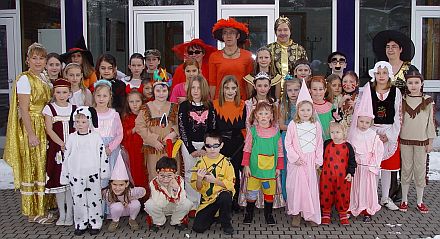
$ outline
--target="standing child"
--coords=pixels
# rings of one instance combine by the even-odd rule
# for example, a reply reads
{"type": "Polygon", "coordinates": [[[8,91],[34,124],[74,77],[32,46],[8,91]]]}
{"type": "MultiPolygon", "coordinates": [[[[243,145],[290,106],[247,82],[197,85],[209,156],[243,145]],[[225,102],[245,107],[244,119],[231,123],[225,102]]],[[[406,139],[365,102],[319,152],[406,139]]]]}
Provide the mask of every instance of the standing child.
{"type": "Polygon", "coordinates": [[[116,164],[111,175],[109,186],[103,189],[102,194],[104,199],[109,205],[112,222],[108,225],[108,232],[115,232],[119,225],[119,221],[122,216],[129,216],[128,224],[133,231],[139,230],[139,226],[136,220],[136,218],[140,211],[141,207],[139,200],[141,198],[147,193],[144,187],[132,187],[124,160],[120,154],[117,159],[116,164]]]}
{"type": "MultiPolygon", "coordinates": [[[[146,64],[146,68],[145,70],[147,74],[146,75],[146,79],[150,81],[154,81],[154,72],[157,71],[163,71],[167,72],[165,68],[160,67],[161,59],[161,53],[159,50],[155,49],[150,49],[145,51],[144,55],[146,64]]],[[[166,73],[166,78],[168,79],[172,79],[172,75],[168,73],[166,73]]]]}
{"type": "Polygon", "coordinates": [[[112,96],[111,107],[113,108],[120,114],[122,113],[124,102],[125,104],[126,90],[126,86],[124,82],[120,80],[116,79],[117,68],[116,63],[116,58],[109,54],[102,54],[98,59],[96,65],[96,70],[98,79],[103,79],[108,81],[111,85],[112,96]]]}
{"type": "Polygon", "coordinates": [[[129,63],[128,67],[130,71],[130,74],[122,79],[122,80],[127,86],[127,92],[130,92],[130,89],[134,89],[133,88],[137,89],[141,88],[141,84],[144,77],[145,61],[143,56],[139,53],[135,53],[130,56],[129,63]]]}
{"type": "Polygon", "coordinates": [[[327,88],[326,92],[325,97],[326,100],[333,104],[332,114],[333,118],[336,122],[338,122],[342,121],[343,117],[343,112],[339,109],[340,107],[339,106],[342,102],[342,82],[341,78],[337,75],[335,74],[331,74],[324,80],[326,80],[327,88]]]}
{"type": "Polygon", "coordinates": [[[335,74],[341,78],[342,78],[343,74],[344,74],[344,70],[347,66],[347,62],[345,54],[341,52],[335,51],[337,52],[332,52],[328,57],[327,63],[331,71],[331,74],[335,74]]]}
{"type": "Polygon", "coordinates": [[[291,68],[290,71],[292,76],[302,80],[304,79],[308,87],[309,87],[311,76],[312,78],[312,71],[310,65],[310,64],[307,59],[298,59],[295,63],[291,68]]]}
{"type": "Polygon", "coordinates": [[[69,134],[74,132],[74,129],[69,127],[70,116],[77,107],[68,102],[70,91],[70,83],[62,78],[53,83],[53,102],[45,106],[43,110],[43,114],[45,117],[46,132],[48,136],[48,143],[46,169],[47,180],[45,193],[55,193],[60,216],[55,225],[73,225],[73,205],[72,198],[68,185],[60,185],[60,177],[64,152],[66,148],[65,143],[69,134]]]}
{"type": "Polygon", "coordinates": [[[253,220],[255,204],[260,189],[264,196],[264,214],[267,225],[275,225],[276,223],[272,214],[273,204],[277,186],[277,178],[280,174],[280,170],[283,169],[283,152],[281,136],[278,127],[275,127],[275,119],[278,119],[276,107],[264,101],[257,103],[255,110],[252,113],[250,121],[252,125],[254,120],[259,124],[251,127],[246,136],[242,164],[244,166],[243,173],[247,180],[247,203],[245,216],[243,224],[251,224],[253,220]]]}
{"type": "Polygon", "coordinates": [[[325,140],[330,139],[329,124],[333,119],[332,111],[333,107],[332,103],[331,103],[325,99],[326,87],[326,82],[323,76],[314,76],[310,81],[310,92],[313,102],[313,107],[316,111],[318,115],[320,123],[322,127],[323,139],[325,140]]]}
{"type": "Polygon", "coordinates": [[[143,142],[141,137],[136,130],[135,125],[135,120],[139,113],[142,106],[142,95],[137,91],[131,91],[127,96],[127,100],[124,108],[124,112],[122,116],[123,136],[122,144],[128,154],[130,163],[130,172],[133,179],[134,186],[138,187],[142,187],[146,189],[146,199],[148,199],[149,193],[149,188],[148,171],[145,164],[144,159],[143,151],[142,150],[143,142]]]}
{"type": "Polygon", "coordinates": [[[189,59],[184,62],[183,65],[186,81],[173,86],[173,89],[170,98],[170,102],[177,104],[179,104],[187,100],[187,96],[188,92],[186,90],[190,81],[198,76],[200,73],[199,65],[197,61],[189,59]]]}
{"type": "Polygon", "coordinates": [[[110,169],[104,146],[102,139],[98,133],[93,131],[93,127],[98,127],[98,120],[96,112],[93,107],[85,107],[84,106],[76,109],[72,115],[72,120],[77,131],[70,134],[67,140],[66,145],[65,157],[62,168],[60,183],[64,185],[70,185],[73,198],[73,205],[75,229],[74,234],[78,236],[84,234],[88,227],[90,227],[90,235],[98,235],[102,226],[103,218],[101,190],[101,181],[110,177],[110,169]]]}
{"type": "Polygon", "coordinates": [[[157,176],[150,181],[151,197],[145,202],[145,210],[148,214],[147,221],[151,224],[150,229],[156,232],[166,223],[166,216],[171,215],[171,220],[170,224],[176,227],[179,231],[187,229],[188,223],[188,219],[187,215],[194,204],[186,197],[186,193],[184,185],[184,180],[181,176],[177,175],[177,162],[175,159],[164,156],[157,161],[156,168],[157,176]]]}
{"type": "Polygon", "coordinates": [[[369,70],[369,74],[372,78],[373,84],[371,94],[374,116],[375,114],[373,129],[376,131],[384,145],[384,150],[383,159],[381,163],[381,186],[382,192],[381,205],[386,207],[390,210],[397,210],[399,209],[394,203],[389,196],[389,194],[391,183],[391,172],[400,170],[400,151],[398,139],[401,127],[401,112],[402,98],[400,90],[394,86],[391,85],[391,80],[394,77],[392,67],[388,62],[382,61],[376,63],[373,69],[369,70]]]}
{"type": "MultiPolygon", "coordinates": [[[[95,90],[93,94],[94,103],[93,104],[96,110],[98,117],[99,124],[98,122],[99,127],[96,127],[96,132],[98,132],[102,138],[105,146],[105,150],[106,154],[109,158],[110,170],[113,170],[118,155],[120,150],[120,145],[123,138],[123,129],[120,117],[118,113],[112,108],[108,108],[111,106],[112,98],[111,83],[106,80],[98,80],[94,85],[95,90]]],[[[103,186],[106,187],[108,182],[104,182],[103,186]]]]}
{"type": "Polygon", "coordinates": [[[423,192],[426,185],[425,177],[426,171],[426,165],[427,153],[432,152],[432,144],[433,140],[436,136],[433,111],[433,102],[432,98],[424,94],[422,90],[424,77],[417,71],[407,72],[405,76],[408,94],[404,96],[402,109],[403,115],[403,120],[402,129],[400,133],[401,152],[402,162],[401,182],[402,186],[402,201],[399,207],[400,211],[406,212],[408,209],[408,196],[409,186],[413,177],[416,185],[417,203],[417,209],[422,213],[428,213],[429,209],[423,202],[423,192]]]}
{"type": "Polygon", "coordinates": [[[371,127],[373,123],[374,116],[371,101],[370,85],[368,82],[364,87],[364,92],[360,102],[353,116],[353,120],[348,139],[355,151],[355,157],[357,165],[356,172],[352,181],[350,196],[350,203],[349,210],[353,216],[357,216],[360,214],[364,216],[363,221],[367,223],[371,221],[371,216],[375,214],[381,207],[378,202],[377,187],[377,177],[380,171],[380,166],[383,156],[384,148],[379,136],[371,127]]]}
{"type": "Polygon", "coordinates": [[[234,229],[231,223],[231,215],[232,199],[235,192],[234,186],[235,178],[234,169],[228,158],[219,153],[223,146],[222,137],[218,133],[210,132],[205,135],[205,140],[206,156],[200,157],[192,171],[191,182],[191,186],[201,194],[201,203],[197,210],[193,225],[193,232],[202,233],[209,229],[211,225],[215,222],[217,213],[219,214],[218,219],[225,234],[230,235],[234,234],[234,229]]]}
{"type": "Polygon", "coordinates": [[[347,71],[342,78],[342,98],[338,105],[341,110],[343,115],[342,125],[343,123],[345,127],[350,128],[352,120],[352,116],[354,112],[354,107],[358,99],[359,91],[359,79],[357,75],[354,71],[347,71]]]}
{"type": "Polygon", "coordinates": [[[312,99],[307,89],[305,81],[303,80],[296,104],[296,110],[295,118],[289,123],[286,135],[285,146],[287,153],[287,181],[289,182],[286,187],[287,195],[287,214],[293,216],[292,222],[292,226],[299,227],[302,217],[313,226],[315,226],[321,223],[321,217],[319,195],[317,169],[323,164],[323,151],[322,130],[314,111],[312,99]]]}
{"type": "Polygon", "coordinates": [[[57,79],[62,78],[62,63],[59,54],[55,53],[49,53],[46,58],[47,60],[45,68],[46,70],[47,78],[52,82],[50,83],[54,83],[57,79]]]}
{"type": "MultiPolygon", "coordinates": [[[[286,135],[287,127],[290,122],[294,117],[296,112],[296,104],[298,96],[301,86],[301,80],[297,78],[293,78],[290,74],[285,76],[283,90],[284,88],[283,94],[281,98],[280,109],[279,125],[281,132],[282,141],[284,146],[285,140],[286,135]]],[[[287,168],[287,156],[286,151],[283,146],[284,163],[284,167],[281,171],[281,184],[282,192],[284,200],[288,199],[287,198],[286,186],[287,168]]]]}
{"type": "Polygon", "coordinates": [[[322,170],[320,177],[320,198],[322,218],[321,219],[322,224],[327,225],[331,223],[331,212],[334,204],[337,212],[338,212],[341,225],[349,225],[347,210],[348,210],[350,201],[350,191],[352,178],[355,172],[356,164],[354,151],[350,143],[346,142],[346,129],[342,124],[334,122],[330,122],[330,131],[331,139],[324,141],[324,158],[322,170]]]}
{"type": "Polygon", "coordinates": [[[82,69],[80,65],[76,63],[69,63],[64,69],[64,78],[70,82],[71,86],[71,90],[72,94],[69,100],[71,104],[79,106],[92,106],[93,97],[89,89],[86,88],[83,83],[83,74],[82,69]]]}
{"type": "Polygon", "coordinates": [[[197,191],[190,187],[191,174],[191,170],[197,162],[197,158],[203,156],[207,153],[203,148],[204,144],[203,142],[205,133],[214,130],[216,121],[214,109],[211,102],[209,100],[209,89],[207,81],[200,75],[189,81],[186,91],[188,92],[188,99],[180,104],[178,117],[179,127],[179,133],[183,142],[182,147],[182,156],[184,161],[185,173],[185,182],[188,199],[193,202],[193,207],[190,214],[191,218],[195,216],[195,211],[199,205],[200,195],[197,191]]]}

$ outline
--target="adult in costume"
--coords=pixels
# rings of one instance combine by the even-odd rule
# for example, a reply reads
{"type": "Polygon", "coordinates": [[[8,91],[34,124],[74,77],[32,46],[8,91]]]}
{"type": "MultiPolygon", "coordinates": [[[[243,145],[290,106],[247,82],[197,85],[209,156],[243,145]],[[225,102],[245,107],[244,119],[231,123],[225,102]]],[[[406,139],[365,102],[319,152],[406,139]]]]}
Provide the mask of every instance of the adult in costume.
{"type": "Polygon", "coordinates": [[[225,43],[225,47],[221,50],[212,53],[209,59],[209,77],[208,82],[210,87],[211,95],[216,100],[219,96],[219,90],[222,79],[227,75],[234,75],[239,83],[241,99],[246,100],[248,96],[247,91],[248,91],[248,87],[246,83],[242,78],[252,72],[253,65],[252,52],[240,48],[238,47],[248,39],[249,31],[245,24],[238,22],[232,18],[229,19],[221,19],[213,26],[212,33],[214,38],[225,43]]]}
{"type": "Polygon", "coordinates": [[[51,89],[49,80],[45,78],[43,72],[46,61],[47,50],[40,44],[34,43],[28,49],[26,62],[30,69],[20,74],[13,83],[8,120],[5,149],[3,159],[13,168],[14,176],[14,185],[16,189],[20,189],[22,200],[22,214],[29,217],[30,222],[48,223],[47,218],[44,217],[48,204],[48,199],[45,195],[46,170],[46,154],[47,142],[45,128],[45,121],[42,111],[44,107],[51,99],[51,89]]]}

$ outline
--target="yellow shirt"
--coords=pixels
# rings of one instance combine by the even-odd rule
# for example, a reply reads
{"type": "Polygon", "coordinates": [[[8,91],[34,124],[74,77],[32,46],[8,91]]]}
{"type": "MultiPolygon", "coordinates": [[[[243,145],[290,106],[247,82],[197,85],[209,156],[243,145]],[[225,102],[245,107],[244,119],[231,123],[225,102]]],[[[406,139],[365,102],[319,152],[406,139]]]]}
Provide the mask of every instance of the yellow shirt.
{"type": "Polygon", "coordinates": [[[191,176],[191,186],[197,191],[201,194],[201,202],[199,208],[196,210],[199,211],[215,201],[220,193],[223,191],[231,191],[233,196],[235,193],[234,185],[235,181],[235,176],[234,169],[228,158],[219,153],[219,156],[215,159],[208,158],[207,156],[201,157],[192,170],[193,172],[191,176]],[[225,184],[226,188],[224,188],[218,185],[210,183],[204,180],[202,182],[202,186],[200,190],[198,190],[196,185],[197,181],[197,170],[207,168],[214,176],[225,184]]]}

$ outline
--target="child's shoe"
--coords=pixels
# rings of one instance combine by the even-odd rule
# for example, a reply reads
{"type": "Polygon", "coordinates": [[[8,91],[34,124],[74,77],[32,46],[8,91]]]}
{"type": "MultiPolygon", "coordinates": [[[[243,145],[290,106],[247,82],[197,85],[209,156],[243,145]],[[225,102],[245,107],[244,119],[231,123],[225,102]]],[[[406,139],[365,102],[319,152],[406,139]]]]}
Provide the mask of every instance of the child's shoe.
{"type": "Polygon", "coordinates": [[[100,229],[95,229],[91,228],[89,231],[90,235],[98,235],[100,233],[100,229]]]}
{"type": "Polygon", "coordinates": [[[149,230],[154,232],[158,232],[160,228],[160,226],[153,224],[151,225],[149,230]]]}
{"type": "Polygon", "coordinates": [[[134,231],[139,230],[139,225],[136,220],[131,219],[130,218],[128,222],[131,229],[132,230],[134,231]]]}
{"type": "Polygon", "coordinates": [[[317,227],[318,225],[318,224],[312,221],[310,221],[308,222],[311,227],[317,227]]]}
{"type": "Polygon", "coordinates": [[[233,235],[234,233],[234,227],[233,229],[232,225],[229,224],[228,226],[223,226],[223,231],[225,235],[233,235]]]}
{"type": "Polygon", "coordinates": [[[272,213],[273,209],[273,203],[268,202],[264,202],[264,214],[267,226],[268,225],[275,225],[276,223],[275,221],[272,213]]]}
{"type": "Polygon", "coordinates": [[[293,226],[291,227],[300,227],[301,217],[299,214],[298,215],[294,215],[292,219],[291,225],[293,226]]]}
{"type": "Polygon", "coordinates": [[[364,215],[363,222],[366,223],[370,223],[372,220],[370,215],[364,215]]]}
{"type": "Polygon", "coordinates": [[[382,198],[380,203],[383,207],[384,206],[390,210],[394,211],[399,209],[399,207],[395,205],[393,201],[389,198],[382,198]]]}
{"type": "Polygon", "coordinates": [[[401,202],[399,206],[399,210],[402,212],[407,212],[408,208],[408,203],[406,202],[401,202]]]}
{"type": "Polygon", "coordinates": [[[74,235],[79,236],[83,235],[87,230],[88,229],[75,229],[74,234],[74,235]]]}
{"type": "Polygon", "coordinates": [[[64,222],[63,218],[60,217],[55,224],[55,225],[60,226],[64,226],[65,224],[65,220],[64,222]]]}
{"type": "Polygon", "coordinates": [[[188,217],[191,218],[195,218],[196,214],[196,210],[190,210],[188,214],[188,217]]]}
{"type": "Polygon", "coordinates": [[[327,217],[322,217],[321,220],[321,224],[323,225],[327,225],[331,224],[331,219],[327,217]]]}
{"type": "Polygon", "coordinates": [[[425,214],[429,212],[429,210],[424,203],[419,204],[421,205],[417,205],[418,212],[419,211],[421,212],[419,213],[425,214]]]}
{"type": "Polygon", "coordinates": [[[243,224],[248,224],[246,225],[252,224],[254,215],[255,202],[247,202],[246,210],[245,215],[243,222],[243,224]]]}
{"type": "Polygon", "coordinates": [[[117,229],[119,225],[119,222],[111,221],[108,227],[108,231],[111,232],[115,232],[117,229]]]}
{"type": "Polygon", "coordinates": [[[340,224],[344,226],[350,225],[350,223],[348,219],[349,218],[342,218],[344,219],[340,219],[340,224]]]}

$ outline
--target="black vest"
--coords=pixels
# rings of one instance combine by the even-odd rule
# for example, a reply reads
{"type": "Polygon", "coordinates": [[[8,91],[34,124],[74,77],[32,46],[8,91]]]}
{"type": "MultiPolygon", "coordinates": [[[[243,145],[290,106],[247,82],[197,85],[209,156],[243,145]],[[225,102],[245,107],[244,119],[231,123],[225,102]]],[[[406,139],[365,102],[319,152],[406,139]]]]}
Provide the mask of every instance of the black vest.
{"type": "Polygon", "coordinates": [[[392,86],[386,99],[382,101],[377,97],[377,94],[373,86],[371,89],[371,95],[373,108],[373,112],[375,116],[374,121],[375,124],[393,124],[394,122],[394,117],[396,112],[395,107],[396,87],[392,86]]]}

